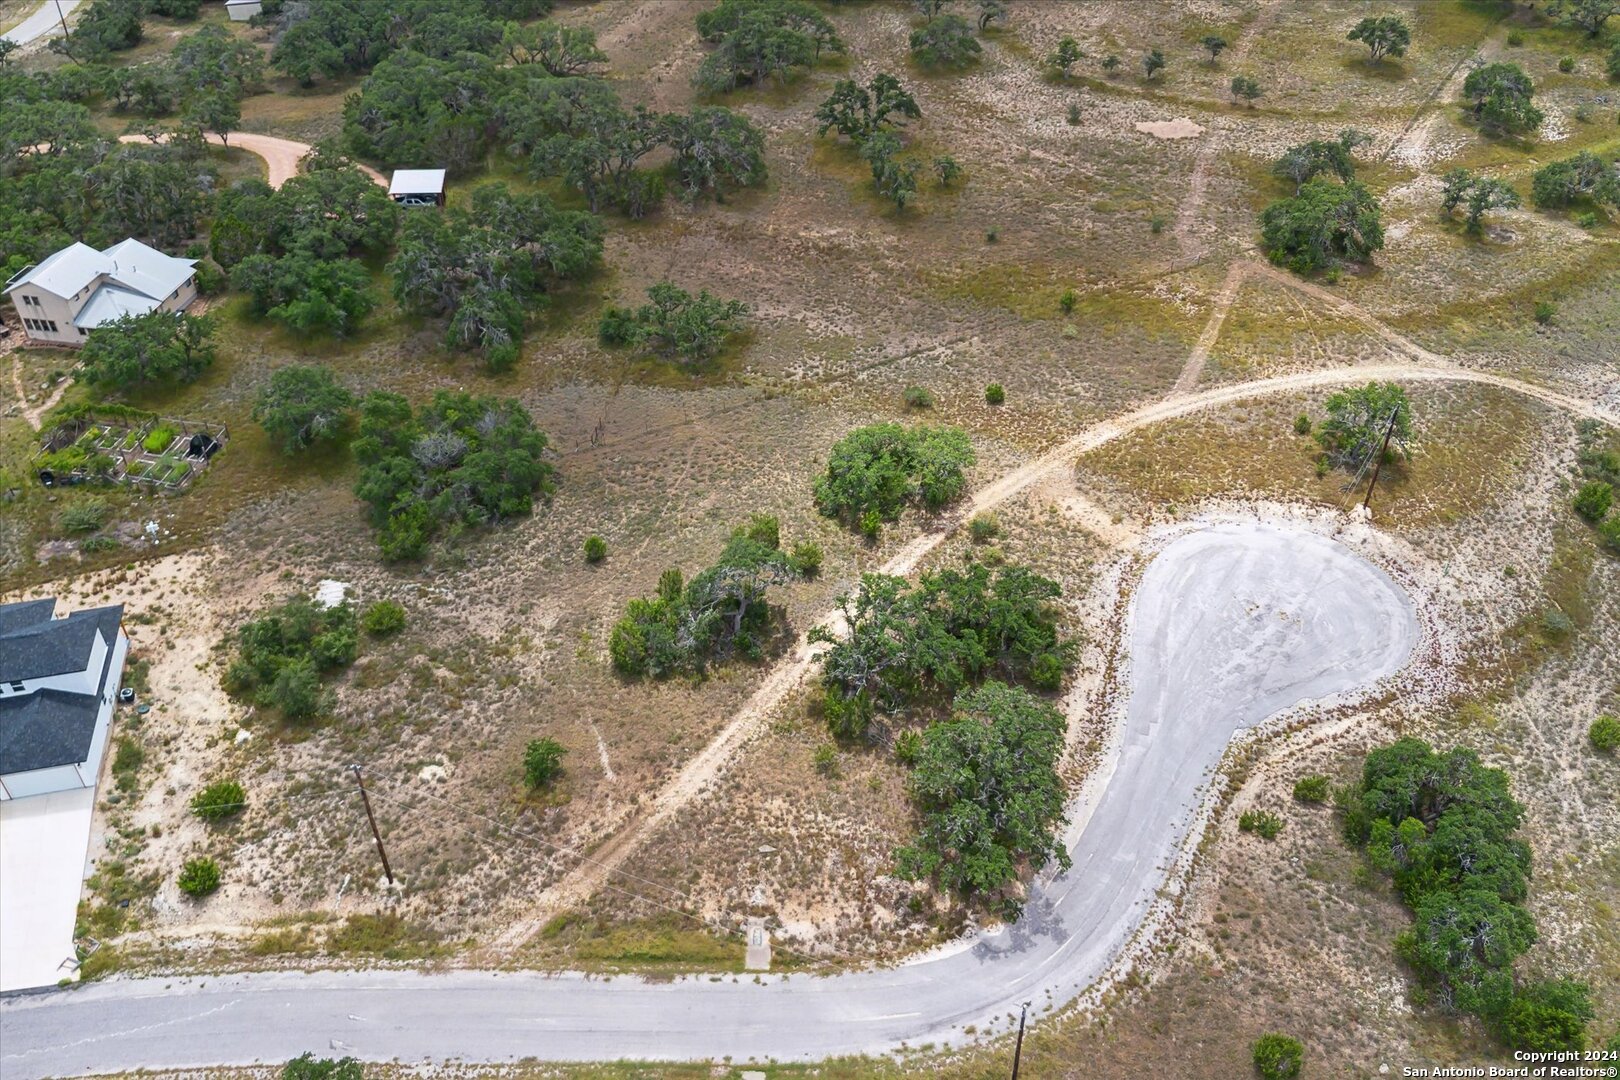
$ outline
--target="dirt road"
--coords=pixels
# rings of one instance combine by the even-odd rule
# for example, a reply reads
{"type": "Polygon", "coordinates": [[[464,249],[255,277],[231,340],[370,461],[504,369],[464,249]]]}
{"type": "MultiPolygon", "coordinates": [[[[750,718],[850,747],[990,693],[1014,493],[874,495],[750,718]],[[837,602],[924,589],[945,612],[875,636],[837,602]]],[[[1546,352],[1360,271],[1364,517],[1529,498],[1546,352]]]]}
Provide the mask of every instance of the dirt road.
{"type": "MultiPolygon", "coordinates": [[[[242,132],[230,133],[229,142],[214,134],[206,135],[207,140],[216,145],[242,149],[261,157],[266,163],[267,181],[272,188],[278,188],[299,171],[299,161],[312,150],[308,144],[271,136],[242,132]]],[[[387,187],[388,181],[379,172],[365,165],[357,166],[380,185],[387,187]]],[[[131,143],[148,141],[143,135],[123,135],[119,141],[131,143]]]]}

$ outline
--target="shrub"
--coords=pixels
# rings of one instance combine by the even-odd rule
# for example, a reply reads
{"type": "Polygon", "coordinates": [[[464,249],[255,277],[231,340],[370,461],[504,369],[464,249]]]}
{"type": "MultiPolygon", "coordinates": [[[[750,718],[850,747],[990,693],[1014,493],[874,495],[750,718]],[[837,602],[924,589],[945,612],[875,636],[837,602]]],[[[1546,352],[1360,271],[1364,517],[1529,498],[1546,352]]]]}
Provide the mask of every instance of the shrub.
{"type": "Polygon", "coordinates": [[[1303,274],[1336,268],[1343,261],[1364,262],[1385,245],[1379,205],[1367,188],[1353,180],[1341,182],[1319,176],[1305,182],[1294,197],[1273,202],[1262,214],[1263,249],[1271,260],[1303,274]]]}
{"type": "Polygon", "coordinates": [[[1613,487],[1604,481],[1591,481],[1582,486],[1574,498],[1574,510],[1589,521],[1598,522],[1606,517],[1612,505],[1613,499],[1613,487]]]}
{"type": "Polygon", "coordinates": [[[324,439],[334,439],[349,424],[355,399],[352,393],[338,382],[330,369],[320,366],[289,365],[276,371],[255,402],[253,416],[270,436],[280,442],[285,453],[292,454],[324,439]]]}
{"type": "Polygon", "coordinates": [[[1293,1080],[1300,1075],[1303,1061],[1303,1046],[1297,1039],[1279,1033],[1267,1033],[1256,1040],[1252,1049],[1252,1061],[1263,1080],[1293,1080]]]}
{"type": "Polygon", "coordinates": [[[321,674],[351,665],[359,650],[354,611],[348,604],[323,609],[300,597],[270,610],[240,628],[236,634],[237,656],[226,671],[225,688],[232,696],[248,699],[264,707],[277,709],[290,719],[304,719],[323,713],[328,703],[320,681],[321,674]]]}
{"type": "Polygon", "coordinates": [[[1534,318],[1537,323],[1544,326],[1552,324],[1558,309],[1552,302],[1542,300],[1535,303],[1534,310],[1534,318]]]}
{"type": "Polygon", "coordinates": [[[193,813],[206,821],[215,822],[239,813],[245,808],[245,794],[241,785],[234,781],[217,781],[197,792],[190,801],[190,807],[193,813]]]}
{"type": "Polygon", "coordinates": [[[217,890],[221,883],[221,874],[217,863],[210,857],[200,857],[186,861],[177,879],[178,887],[189,896],[199,898],[217,890]]]}
{"type": "Polygon", "coordinates": [[[824,743],[817,746],[813,754],[813,762],[817,772],[826,777],[836,777],[838,773],[838,754],[837,747],[831,743],[824,743]]]}
{"type": "Polygon", "coordinates": [[[1540,619],[1542,632],[1547,638],[1557,641],[1561,641],[1573,634],[1576,628],[1574,622],[1567,614],[1555,607],[1545,609],[1540,619]]]}
{"type": "Polygon", "coordinates": [[[1566,55],[1559,59],[1557,66],[1559,71],[1566,74],[1573,73],[1577,65],[1575,60],[1572,56],[1566,55]]]}
{"type": "Polygon", "coordinates": [[[996,537],[1000,531],[999,521],[993,513],[981,513],[974,516],[969,522],[969,532],[973,543],[984,543],[996,537]]]}
{"type": "Polygon", "coordinates": [[[1080,106],[1076,103],[1071,103],[1068,107],[1066,117],[1067,123],[1071,126],[1077,125],[1081,122],[1082,116],[1080,106]]]}
{"type": "Polygon", "coordinates": [[[1060,295],[1058,303],[1060,310],[1066,315],[1071,314],[1076,306],[1079,297],[1073,288],[1068,288],[1060,295]]]}
{"type": "Polygon", "coordinates": [[[368,606],[361,616],[360,623],[363,630],[371,636],[380,638],[390,636],[403,630],[406,624],[406,617],[404,607],[397,602],[384,600],[376,602],[368,606]]]}
{"type": "Polygon", "coordinates": [[[604,560],[607,554],[607,545],[604,539],[596,535],[591,535],[584,541],[583,550],[584,556],[587,562],[593,564],[599,563],[604,560]]]}
{"type": "Polygon", "coordinates": [[[1556,979],[1533,983],[1516,988],[1496,1027],[1504,1042],[1514,1050],[1546,1053],[1562,1051],[1578,1051],[1586,1049],[1586,1026],[1595,1016],[1588,985],[1566,979],[1556,979]]]}
{"type": "Polygon", "coordinates": [[[1598,525],[1598,532],[1610,549],[1620,554],[1620,513],[1606,519],[1598,525]]]}
{"type": "Polygon", "coordinates": [[[1522,47],[1526,41],[1523,32],[1515,29],[1509,32],[1506,39],[1506,44],[1510,47],[1522,47]]]}
{"type": "Polygon", "coordinates": [[[1310,435],[1312,430],[1313,424],[1308,414],[1302,412],[1295,419],[1293,425],[1293,430],[1297,435],[1306,436],[1310,435]]]}
{"type": "Polygon", "coordinates": [[[96,532],[104,526],[110,514],[110,507],[104,499],[94,497],[69,504],[60,513],[57,520],[59,527],[66,532],[96,532]]]}
{"type": "Polygon", "coordinates": [[[634,344],[639,338],[639,330],[634,310],[610,305],[604,311],[598,322],[597,332],[599,343],[608,346],[621,346],[634,344]]]}
{"type": "Polygon", "coordinates": [[[1284,827],[1284,820],[1272,812],[1260,810],[1249,810],[1241,814],[1239,820],[1240,831],[1256,833],[1266,840],[1276,839],[1284,827]]]}
{"type": "Polygon", "coordinates": [[[95,554],[117,549],[122,546],[115,537],[103,535],[88,537],[80,543],[80,550],[87,554],[95,554]]]}
{"type": "Polygon", "coordinates": [[[907,408],[924,410],[933,408],[935,401],[933,394],[925,388],[913,385],[906,388],[903,392],[903,402],[907,408]]]}
{"type": "Polygon", "coordinates": [[[994,406],[1000,405],[1005,402],[1005,390],[1001,383],[991,383],[985,389],[985,399],[987,404],[994,406]]]}
{"type": "Polygon", "coordinates": [[[531,789],[549,786],[562,771],[562,759],[567,750],[559,743],[551,738],[542,738],[528,742],[523,757],[524,780],[531,789]]]}
{"type": "Polygon", "coordinates": [[[961,16],[946,14],[934,18],[923,27],[911,33],[909,43],[911,52],[915,60],[924,67],[961,68],[978,61],[983,48],[972,34],[969,24],[961,16]]]}
{"type": "Polygon", "coordinates": [[[299,1057],[288,1061],[282,1070],[279,1080],[365,1080],[362,1065],[352,1057],[337,1059],[315,1059],[312,1053],[305,1053],[299,1057]]]}
{"type": "Polygon", "coordinates": [[[908,730],[900,733],[895,737],[893,751],[896,761],[900,764],[908,767],[914,765],[919,758],[922,747],[922,736],[919,732],[908,730]]]}
{"type": "Polygon", "coordinates": [[[1298,802],[1319,803],[1326,801],[1329,795],[1330,782],[1328,777],[1318,774],[1302,777],[1293,787],[1293,796],[1298,802]]]}
{"type": "Polygon", "coordinates": [[[1620,80],[1620,40],[1617,40],[1611,49],[1606,61],[1606,69],[1611,79],[1620,80]]]}
{"type": "Polygon", "coordinates": [[[823,551],[817,543],[807,541],[795,545],[789,557],[790,565],[793,571],[800,576],[805,578],[814,577],[820,570],[823,560],[823,551]]]}
{"type": "Polygon", "coordinates": [[[1610,753],[1620,746],[1620,720],[1614,716],[1605,714],[1600,716],[1591,723],[1588,732],[1589,740],[1594,748],[1603,753],[1610,753]]]}
{"type": "Polygon", "coordinates": [[[859,522],[859,532],[869,540],[876,541],[880,535],[883,522],[882,516],[877,509],[869,509],[861,514],[859,522]]]}

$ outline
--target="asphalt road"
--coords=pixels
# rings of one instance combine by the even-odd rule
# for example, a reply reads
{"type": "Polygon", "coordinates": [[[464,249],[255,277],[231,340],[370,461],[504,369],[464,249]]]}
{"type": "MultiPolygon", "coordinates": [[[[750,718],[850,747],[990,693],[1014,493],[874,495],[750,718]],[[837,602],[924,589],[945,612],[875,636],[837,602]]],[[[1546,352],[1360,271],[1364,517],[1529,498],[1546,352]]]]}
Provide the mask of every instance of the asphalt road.
{"type": "Polygon", "coordinates": [[[82,0],[59,0],[46,0],[28,17],[0,37],[24,45],[42,36],[53,36],[60,32],[62,20],[78,7],[82,0]]]}
{"type": "Polygon", "coordinates": [[[1388,576],[1335,542],[1311,533],[1253,524],[1221,524],[1177,538],[1150,564],[1135,594],[1130,640],[1132,689],[1120,740],[1099,778],[1100,795],[1074,812],[1071,871],[1037,884],[1023,920],[977,940],[894,967],[833,976],[689,977],[673,981],[489,972],[333,972],[115,981],[0,1002],[0,1075],[7,1080],[111,1070],[280,1062],[307,1050],[378,1060],[675,1059],[789,1060],[967,1042],[963,1028],[1003,1031],[1024,1000],[1038,1012],[1069,1002],[1104,973],[1140,922],[1182,848],[1214,767],[1234,733],[1292,705],[1348,692],[1402,668],[1419,638],[1409,598],[1388,576]]]}

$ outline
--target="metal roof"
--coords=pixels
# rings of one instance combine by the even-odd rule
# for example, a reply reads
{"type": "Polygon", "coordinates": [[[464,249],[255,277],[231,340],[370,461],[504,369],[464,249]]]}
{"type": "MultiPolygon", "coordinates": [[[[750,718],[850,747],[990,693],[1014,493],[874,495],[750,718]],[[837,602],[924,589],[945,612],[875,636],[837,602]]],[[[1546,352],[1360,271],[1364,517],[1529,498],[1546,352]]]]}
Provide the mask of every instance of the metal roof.
{"type": "Polygon", "coordinates": [[[391,179],[389,194],[438,194],[444,192],[446,169],[401,169],[394,172],[391,179]]]}
{"type": "Polygon", "coordinates": [[[70,299],[103,275],[129,290],[162,301],[192,276],[195,260],[174,258],[131,238],[99,252],[79,241],[57,252],[10,280],[3,292],[8,293],[25,284],[33,284],[61,298],[70,299]]]}
{"type": "Polygon", "coordinates": [[[111,284],[103,284],[94,291],[74,318],[74,326],[93,329],[128,315],[142,315],[154,310],[160,305],[160,300],[111,284]]]}

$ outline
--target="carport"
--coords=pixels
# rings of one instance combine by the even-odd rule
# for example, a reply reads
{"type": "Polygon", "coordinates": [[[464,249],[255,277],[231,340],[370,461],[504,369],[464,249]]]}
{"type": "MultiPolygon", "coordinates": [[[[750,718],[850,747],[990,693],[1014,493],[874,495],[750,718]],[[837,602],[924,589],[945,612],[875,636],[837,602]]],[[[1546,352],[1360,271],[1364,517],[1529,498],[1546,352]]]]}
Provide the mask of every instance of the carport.
{"type": "Polygon", "coordinates": [[[0,993],[58,984],[60,979],[78,979],[73,935],[81,889],[85,877],[95,794],[94,788],[80,788],[0,802],[0,993]]]}

